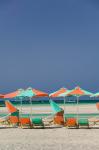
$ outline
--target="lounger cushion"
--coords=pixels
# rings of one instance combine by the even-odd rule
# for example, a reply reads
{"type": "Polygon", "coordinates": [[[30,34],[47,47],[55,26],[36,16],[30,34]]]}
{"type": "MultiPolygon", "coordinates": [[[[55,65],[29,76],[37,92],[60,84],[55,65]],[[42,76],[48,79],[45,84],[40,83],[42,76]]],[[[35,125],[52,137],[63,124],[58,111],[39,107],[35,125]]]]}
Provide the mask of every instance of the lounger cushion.
{"type": "Polygon", "coordinates": [[[77,126],[76,118],[67,118],[66,121],[66,125],[69,127],[73,127],[77,126]]]}
{"type": "Polygon", "coordinates": [[[10,123],[15,124],[19,123],[19,118],[16,116],[9,116],[9,119],[10,123]]]}
{"type": "Polygon", "coordinates": [[[38,125],[42,125],[43,123],[42,118],[32,118],[31,120],[32,124],[38,125]]]}
{"type": "Polygon", "coordinates": [[[19,120],[21,125],[28,125],[26,124],[30,125],[31,123],[30,118],[20,118],[19,120]]]}
{"type": "Polygon", "coordinates": [[[84,126],[89,125],[89,123],[88,119],[78,119],[78,123],[80,126],[84,126]]]}

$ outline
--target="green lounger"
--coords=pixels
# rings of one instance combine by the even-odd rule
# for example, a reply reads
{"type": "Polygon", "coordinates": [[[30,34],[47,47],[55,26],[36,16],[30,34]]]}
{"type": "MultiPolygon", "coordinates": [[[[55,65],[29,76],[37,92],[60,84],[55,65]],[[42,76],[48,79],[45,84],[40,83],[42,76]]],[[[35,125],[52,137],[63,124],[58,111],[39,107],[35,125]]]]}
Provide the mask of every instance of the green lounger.
{"type": "Polygon", "coordinates": [[[87,118],[82,118],[78,120],[78,125],[81,126],[87,126],[89,129],[89,122],[87,118]]]}
{"type": "Polygon", "coordinates": [[[34,128],[36,126],[44,128],[44,124],[42,120],[42,118],[31,118],[31,122],[34,128]]]}

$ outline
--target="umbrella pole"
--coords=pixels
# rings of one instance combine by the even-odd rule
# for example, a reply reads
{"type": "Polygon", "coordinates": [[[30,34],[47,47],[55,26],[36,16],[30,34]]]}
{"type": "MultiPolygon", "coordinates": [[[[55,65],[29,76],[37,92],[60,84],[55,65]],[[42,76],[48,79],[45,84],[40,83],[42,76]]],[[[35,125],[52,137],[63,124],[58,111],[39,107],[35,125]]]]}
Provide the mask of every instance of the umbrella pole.
{"type": "Polygon", "coordinates": [[[78,107],[79,101],[79,97],[77,95],[77,124],[78,126],[79,114],[79,105],[78,107]]]}
{"type": "Polygon", "coordinates": [[[21,99],[21,111],[20,109],[21,112],[21,116],[22,114],[22,96],[21,99]]]}
{"type": "Polygon", "coordinates": [[[30,117],[32,117],[32,98],[30,96],[30,105],[31,103],[30,112],[30,117]]]}
{"type": "Polygon", "coordinates": [[[66,101],[66,97],[64,97],[64,123],[65,121],[65,109],[66,109],[65,105],[66,101]]]}

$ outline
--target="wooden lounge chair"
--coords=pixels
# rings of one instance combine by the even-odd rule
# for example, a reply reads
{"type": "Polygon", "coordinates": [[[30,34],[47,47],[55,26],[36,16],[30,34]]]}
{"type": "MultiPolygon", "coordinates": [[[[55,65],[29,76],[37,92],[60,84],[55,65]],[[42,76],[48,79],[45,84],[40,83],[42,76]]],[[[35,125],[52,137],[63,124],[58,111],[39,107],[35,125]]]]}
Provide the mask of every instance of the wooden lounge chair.
{"type": "Polygon", "coordinates": [[[50,102],[50,106],[51,106],[53,113],[53,117],[54,115],[53,120],[54,124],[60,125],[64,125],[64,110],[59,106],[58,105],[58,104],[51,100],[48,102],[50,102]]]}
{"type": "Polygon", "coordinates": [[[92,127],[99,127],[99,117],[95,116],[97,117],[93,117],[88,119],[89,123],[89,126],[92,127]]]}
{"type": "Polygon", "coordinates": [[[9,125],[15,127],[16,125],[16,128],[19,124],[19,117],[15,116],[9,116],[9,125]]]}
{"type": "Polygon", "coordinates": [[[89,122],[87,118],[82,118],[78,119],[78,126],[81,127],[85,127],[89,128],[89,122]]]}
{"type": "Polygon", "coordinates": [[[99,111],[99,102],[97,104],[96,102],[96,107],[99,111]]]}
{"type": "Polygon", "coordinates": [[[76,118],[67,118],[65,124],[64,122],[64,126],[67,126],[69,128],[78,128],[77,122],[76,118]]]}
{"type": "Polygon", "coordinates": [[[63,125],[64,125],[64,111],[63,111],[56,113],[53,120],[54,122],[54,124],[63,125]]]}
{"type": "Polygon", "coordinates": [[[34,129],[35,128],[44,128],[44,124],[42,118],[31,118],[31,123],[34,129]]]}
{"type": "Polygon", "coordinates": [[[0,124],[3,125],[9,125],[9,118],[10,114],[7,115],[0,118],[0,124]]]}
{"type": "Polygon", "coordinates": [[[26,118],[23,117],[19,118],[19,124],[21,127],[22,128],[28,128],[26,127],[31,128],[32,128],[32,124],[30,118],[26,118]]]}

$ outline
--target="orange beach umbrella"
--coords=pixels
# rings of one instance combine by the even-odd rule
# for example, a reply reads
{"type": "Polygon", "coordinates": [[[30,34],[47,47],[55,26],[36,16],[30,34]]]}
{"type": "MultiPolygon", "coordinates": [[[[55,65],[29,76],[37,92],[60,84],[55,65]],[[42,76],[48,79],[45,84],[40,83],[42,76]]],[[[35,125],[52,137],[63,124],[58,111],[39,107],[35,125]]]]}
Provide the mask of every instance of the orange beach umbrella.
{"type": "Polygon", "coordinates": [[[12,92],[4,95],[5,100],[6,99],[9,98],[13,98],[17,97],[18,93],[19,95],[19,90],[12,92]]]}
{"type": "Polygon", "coordinates": [[[66,88],[60,88],[60,89],[54,92],[49,95],[51,98],[60,97],[61,97],[60,94],[62,94],[68,91],[67,90],[66,88]]]}
{"type": "Polygon", "coordinates": [[[72,90],[68,93],[67,92],[67,96],[76,96],[77,98],[77,121],[78,119],[79,115],[78,117],[79,111],[78,105],[79,99],[79,97],[82,96],[91,96],[92,94],[92,93],[83,89],[78,86],[72,90]]]}
{"type": "Polygon", "coordinates": [[[35,96],[32,97],[48,97],[49,95],[49,94],[42,91],[36,89],[32,89],[32,90],[35,95],[35,96]]]}

